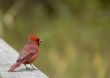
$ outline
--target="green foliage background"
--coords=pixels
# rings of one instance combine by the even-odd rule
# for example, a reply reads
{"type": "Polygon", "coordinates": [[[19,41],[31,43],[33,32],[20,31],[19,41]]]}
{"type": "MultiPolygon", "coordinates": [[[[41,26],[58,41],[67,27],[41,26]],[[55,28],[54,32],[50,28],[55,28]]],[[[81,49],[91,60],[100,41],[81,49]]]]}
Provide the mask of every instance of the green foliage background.
{"type": "Polygon", "coordinates": [[[110,60],[109,62],[110,56],[110,5],[110,1],[108,0],[0,0],[0,34],[1,38],[5,39],[8,43],[20,52],[23,46],[26,44],[28,35],[30,33],[34,33],[38,35],[43,41],[42,45],[40,46],[41,48],[41,52],[38,59],[34,64],[51,78],[109,78],[110,76],[110,60]]]}

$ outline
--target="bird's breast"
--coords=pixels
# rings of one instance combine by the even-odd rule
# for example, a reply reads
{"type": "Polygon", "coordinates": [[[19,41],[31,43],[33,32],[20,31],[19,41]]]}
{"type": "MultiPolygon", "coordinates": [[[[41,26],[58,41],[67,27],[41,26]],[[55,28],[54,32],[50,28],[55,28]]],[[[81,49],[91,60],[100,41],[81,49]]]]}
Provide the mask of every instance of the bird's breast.
{"type": "Polygon", "coordinates": [[[27,46],[23,49],[24,51],[24,52],[28,53],[29,52],[33,49],[37,50],[36,51],[36,52],[31,58],[27,60],[24,64],[30,64],[34,62],[37,58],[39,53],[39,48],[35,46],[27,46]]]}

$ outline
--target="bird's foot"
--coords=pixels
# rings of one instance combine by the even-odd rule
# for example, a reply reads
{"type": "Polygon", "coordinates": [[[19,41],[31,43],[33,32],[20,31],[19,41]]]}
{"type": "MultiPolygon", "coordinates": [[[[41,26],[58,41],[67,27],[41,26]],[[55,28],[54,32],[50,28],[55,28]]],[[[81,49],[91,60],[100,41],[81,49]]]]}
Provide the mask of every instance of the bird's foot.
{"type": "Polygon", "coordinates": [[[36,70],[36,68],[31,69],[34,70],[36,70]]]}
{"type": "Polygon", "coordinates": [[[30,64],[33,70],[36,70],[36,68],[31,64],[30,64]]]}

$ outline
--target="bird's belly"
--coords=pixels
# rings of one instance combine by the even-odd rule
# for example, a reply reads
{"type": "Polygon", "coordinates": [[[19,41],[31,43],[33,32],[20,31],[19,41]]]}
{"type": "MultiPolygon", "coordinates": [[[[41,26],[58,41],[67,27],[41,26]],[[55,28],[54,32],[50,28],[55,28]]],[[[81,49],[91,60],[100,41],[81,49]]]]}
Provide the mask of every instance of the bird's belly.
{"type": "Polygon", "coordinates": [[[30,64],[34,62],[37,58],[37,54],[35,55],[33,55],[30,59],[23,63],[26,64],[30,64]]]}

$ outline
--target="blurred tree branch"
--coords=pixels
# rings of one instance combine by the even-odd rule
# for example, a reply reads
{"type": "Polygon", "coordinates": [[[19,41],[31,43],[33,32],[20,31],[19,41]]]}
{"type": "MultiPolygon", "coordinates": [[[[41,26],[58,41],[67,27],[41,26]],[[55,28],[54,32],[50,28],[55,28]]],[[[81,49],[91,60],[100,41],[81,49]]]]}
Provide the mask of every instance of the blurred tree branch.
{"type": "Polygon", "coordinates": [[[25,0],[15,0],[14,3],[9,9],[3,16],[3,22],[7,27],[12,26],[14,26],[14,20],[19,13],[25,3],[25,0]]]}

